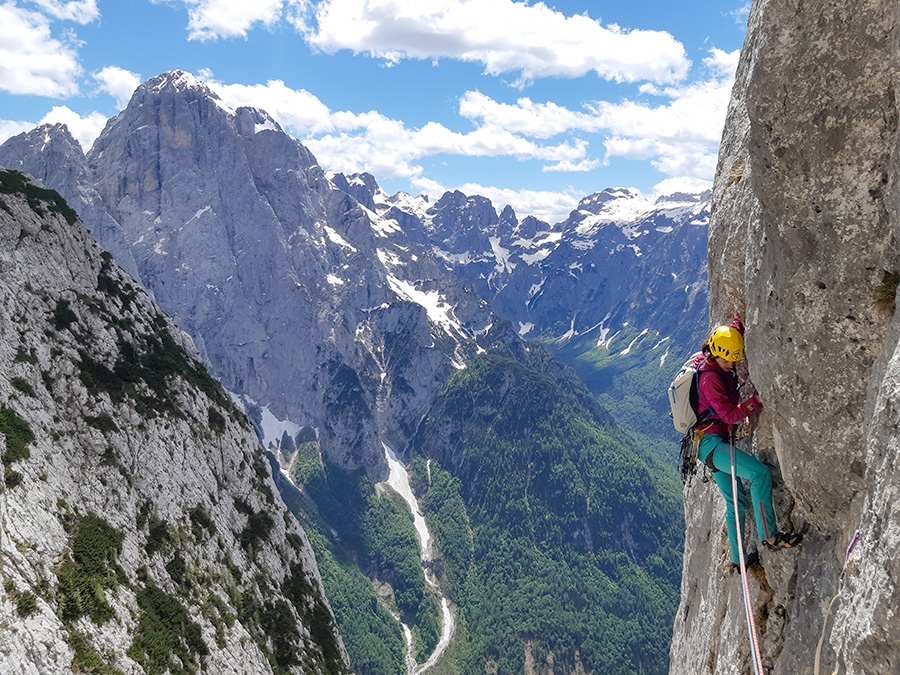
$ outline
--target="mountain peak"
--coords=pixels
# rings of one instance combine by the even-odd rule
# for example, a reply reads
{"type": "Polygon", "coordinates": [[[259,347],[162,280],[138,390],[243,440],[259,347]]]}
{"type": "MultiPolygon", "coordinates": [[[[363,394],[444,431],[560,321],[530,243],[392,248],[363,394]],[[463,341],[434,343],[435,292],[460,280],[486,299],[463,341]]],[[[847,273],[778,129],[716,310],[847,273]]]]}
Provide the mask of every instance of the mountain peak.
{"type": "Polygon", "coordinates": [[[149,79],[137,88],[150,92],[159,93],[169,89],[176,89],[180,91],[192,89],[198,89],[203,90],[213,97],[219,98],[204,82],[192,74],[182,70],[177,69],[168,71],[149,79]]]}
{"type": "Polygon", "coordinates": [[[594,212],[596,208],[608,202],[622,199],[626,199],[630,200],[637,199],[643,200],[644,198],[641,192],[636,188],[618,187],[610,187],[581,199],[577,210],[586,210],[594,212]]]}
{"type": "Polygon", "coordinates": [[[266,130],[271,130],[283,133],[282,127],[278,123],[268,112],[260,108],[252,107],[240,107],[235,112],[238,122],[241,134],[245,136],[250,135],[266,130]]]}

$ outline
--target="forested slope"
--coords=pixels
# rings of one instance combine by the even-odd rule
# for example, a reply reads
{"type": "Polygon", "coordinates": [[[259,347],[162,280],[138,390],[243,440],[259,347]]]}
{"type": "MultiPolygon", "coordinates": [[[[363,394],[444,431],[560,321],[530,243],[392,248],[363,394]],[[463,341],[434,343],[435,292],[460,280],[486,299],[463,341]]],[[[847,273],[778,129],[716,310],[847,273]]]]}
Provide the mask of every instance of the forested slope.
{"type": "Polygon", "coordinates": [[[464,658],[463,672],[483,672],[496,666],[499,672],[522,672],[526,662],[575,669],[579,663],[589,672],[615,673],[666,672],[669,636],[680,570],[681,509],[676,489],[660,468],[651,465],[626,431],[615,426],[573,374],[537,345],[518,345],[480,356],[453,377],[414,439],[414,453],[431,461],[427,472],[422,461],[414,462],[425,507],[439,547],[445,549],[444,570],[454,598],[464,614],[471,642],[464,658]],[[470,541],[471,551],[461,550],[460,544],[470,541]],[[459,517],[462,504],[469,521],[459,517]]]}

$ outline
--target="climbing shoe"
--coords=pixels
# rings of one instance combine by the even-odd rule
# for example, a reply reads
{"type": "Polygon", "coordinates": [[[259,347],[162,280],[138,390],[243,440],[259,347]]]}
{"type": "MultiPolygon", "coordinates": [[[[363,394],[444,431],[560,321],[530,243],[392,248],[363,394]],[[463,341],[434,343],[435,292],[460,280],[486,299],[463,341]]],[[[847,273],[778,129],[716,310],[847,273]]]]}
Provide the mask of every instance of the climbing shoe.
{"type": "Polygon", "coordinates": [[[777,532],[774,537],[772,543],[765,539],[764,542],[769,549],[773,551],[777,551],[786,548],[793,548],[799,545],[802,541],[802,534],[798,533],[790,532],[789,533],[777,532]]]}

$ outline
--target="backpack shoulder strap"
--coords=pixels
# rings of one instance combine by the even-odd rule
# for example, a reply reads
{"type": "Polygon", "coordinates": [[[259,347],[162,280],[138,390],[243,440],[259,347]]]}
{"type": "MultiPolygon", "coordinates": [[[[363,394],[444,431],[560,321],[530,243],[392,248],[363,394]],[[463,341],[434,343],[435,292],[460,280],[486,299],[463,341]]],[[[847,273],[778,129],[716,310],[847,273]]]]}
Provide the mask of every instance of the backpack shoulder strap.
{"type": "MultiPolygon", "coordinates": [[[[700,389],[699,387],[701,371],[702,366],[708,361],[711,355],[707,355],[697,366],[695,370],[695,383],[697,391],[698,403],[699,408],[699,404],[700,389]]],[[[699,412],[697,424],[698,424],[707,420],[715,414],[714,410],[711,406],[707,406],[705,410],[699,412]]]]}

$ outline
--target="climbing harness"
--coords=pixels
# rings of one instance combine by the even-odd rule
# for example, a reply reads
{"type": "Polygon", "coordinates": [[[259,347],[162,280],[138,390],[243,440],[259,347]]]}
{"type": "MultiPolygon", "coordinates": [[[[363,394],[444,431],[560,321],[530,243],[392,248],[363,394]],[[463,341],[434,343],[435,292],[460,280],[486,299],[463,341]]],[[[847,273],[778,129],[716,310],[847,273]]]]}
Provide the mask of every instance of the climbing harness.
{"type": "Polygon", "coordinates": [[[857,529],[846,551],[844,563],[840,574],[838,591],[832,599],[827,609],[824,617],[822,630],[815,654],[814,667],[814,675],[819,675],[820,669],[821,653],[832,608],[835,603],[841,595],[846,569],[852,552],[861,535],[859,530],[857,529]]]}
{"type": "Polygon", "coordinates": [[[757,631],[753,615],[747,575],[746,565],[741,534],[739,500],[735,464],[734,443],[733,436],[730,432],[729,437],[730,465],[736,532],[736,536],[740,561],[740,570],[744,600],[745,612],[750,638],[751,656],[755,675],[765,675],[762,665],[757,631]]]}

